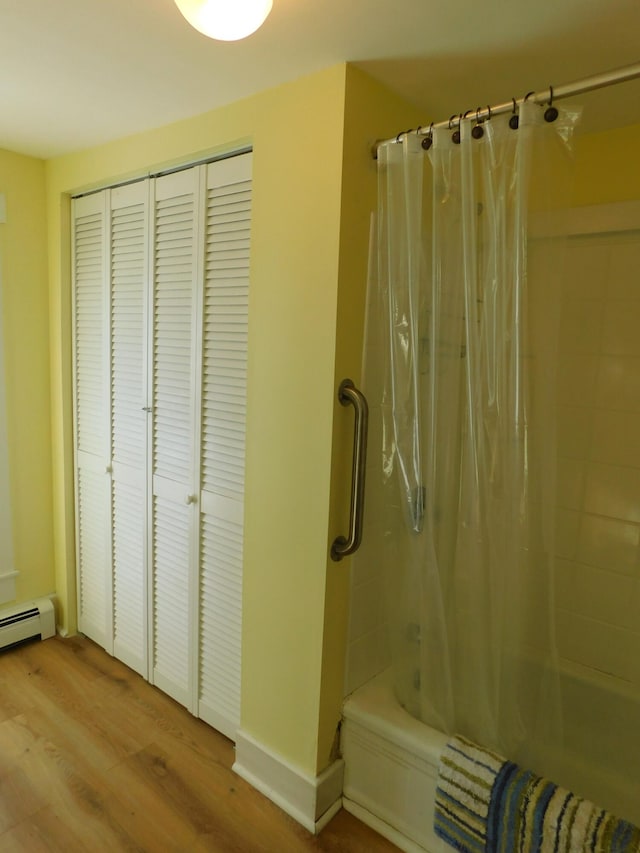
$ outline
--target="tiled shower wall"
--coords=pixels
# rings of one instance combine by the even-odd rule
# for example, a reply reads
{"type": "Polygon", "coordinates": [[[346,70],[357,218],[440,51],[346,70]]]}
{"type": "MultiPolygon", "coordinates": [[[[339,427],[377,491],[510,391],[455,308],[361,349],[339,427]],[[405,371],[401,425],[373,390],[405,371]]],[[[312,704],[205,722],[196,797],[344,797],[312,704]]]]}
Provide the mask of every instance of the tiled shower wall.
{"type": "Polygon", "coordinates": [[[564,658],[640,687],[640,232],[624,234],[573,238],[570,244],[561,323],[559,363],[557,567],[558,650],[564,658]]]}
{"type": "MultiPolygon", "coordinates": [[[[563,296],[559,358],[557,561],[557,625],[560,656],[568,661],[613,677],[623,686],[640,688],[640,231],[571,238],[563,296]]],[[[351,692],[386,666],[389,659],[385,633],[383,573],[378,554],[367,548],[367,525],[379,523],[383,509],[377,496],[368,490],[363,549],[353,562],[350,625],[345,692],[351,692]]],[[[372,481],[379,476],[380,461],[376,456],[380,411],[371,409],[369,476],[372,481]]]]}

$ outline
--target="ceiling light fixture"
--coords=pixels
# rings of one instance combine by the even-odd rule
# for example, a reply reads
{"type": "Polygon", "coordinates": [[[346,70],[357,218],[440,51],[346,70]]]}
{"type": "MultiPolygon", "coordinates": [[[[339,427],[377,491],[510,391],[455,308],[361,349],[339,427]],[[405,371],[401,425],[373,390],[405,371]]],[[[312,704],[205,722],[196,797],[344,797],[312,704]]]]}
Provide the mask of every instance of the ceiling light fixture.
{"type": "Polygon", "coordinates": [[[175,0],[176,5],[182,14],[193,27],[210,38],[226,41],[240,40],[252,34],[264,23],[272,8],[272,0],[175,0]]]}

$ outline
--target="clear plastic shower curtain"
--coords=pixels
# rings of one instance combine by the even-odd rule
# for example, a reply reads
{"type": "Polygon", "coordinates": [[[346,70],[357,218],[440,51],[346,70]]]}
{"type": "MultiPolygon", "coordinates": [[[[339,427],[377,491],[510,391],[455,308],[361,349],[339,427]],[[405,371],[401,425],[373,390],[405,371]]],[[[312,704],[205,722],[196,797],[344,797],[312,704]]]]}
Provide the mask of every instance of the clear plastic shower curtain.
{"type": "Polygon", "coordinates": [[[520,110],[518,130],[510,128],[508,115],[482,123],[482,138],[474,138],[475,119],[462,119],[460,144],[454,144],[450,130],[434,129],[432,147],[426,154],[415,134],[379,149],[379,201],[370,293],[365,384],[380,420],[382,507],[366,532],[386,565],[388,613],[396,689],[400,702],[414,715],[448,733],[458,732],[536,767],[536,745],[558,735],[559,703],[556,693],[553,618],[554,366],[559,308],[559,245],[536,246],[528,237],[532,206],[539,216],[558,202],[569,173],[571,134],[578,112],[564,109],[554,124],[545,123],[541,107],[525,102],[520,110]]]}

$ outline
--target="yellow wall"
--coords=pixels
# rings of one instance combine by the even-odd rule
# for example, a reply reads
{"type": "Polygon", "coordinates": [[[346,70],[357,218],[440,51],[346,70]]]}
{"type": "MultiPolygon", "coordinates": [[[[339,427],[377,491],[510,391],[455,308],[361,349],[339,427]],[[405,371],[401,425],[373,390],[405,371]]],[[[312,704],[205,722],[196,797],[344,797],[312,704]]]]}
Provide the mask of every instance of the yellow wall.
{"type": "MultiPolygon", "coordinates": [[[[360,387],[371,213],[375,210],[377,195],[377,166],[371,152],[376,139],[393,137],[402,128],[419,125],[420,118],[415,109],[387,90],[359,69],[347,66],[347,79],[341,197],[341,226],[334,396],[342,380],[348,376],[360,387]]],[[[350,558],[335,563],[328,558],[327,570],[318,761],[320,769],[329,764],[344,696],[344,669],[348,619],[350,558]]],[[[336,535],[346,535],[348,528],[354,412],[337,404],[334,408],[334,442],[328,550],[336,535]]]]}
{"type": "Polygon", "coordinates": [[[340,200],[346,67],[338,66],[193,119],[87,151],[51,160],[47,165],[50,278],[56,561],[56,584],[64,606],[62,617],[66,629],[75,629],[73,521],[68,193],[73,191],[222,150],[251,142],[254,148],[254,177],[246,477],[242,726],[245,731],[310,774],[316,771],[331,454],[333,385],[340,227],[340,200]]]}
{"type": "Polygon", "coordinates": [[[3,301],[10,488],[15,566],[20,573],[16,585],[17,601],[23,601],[54,592],[50,430],[48,296],[47,289],[44,162],[0,149],[0,191],[6,195],[7,222],[0,225],[0,257],[3,301]]]}
{"type": "Polygon", "coordinates": [[[640,124],[577,137],[576,145],[576,178],[573,203],[576,206],[610,203],[640,199],[640,169],[637,165],[637,153],[640,149],[640,124]]]}

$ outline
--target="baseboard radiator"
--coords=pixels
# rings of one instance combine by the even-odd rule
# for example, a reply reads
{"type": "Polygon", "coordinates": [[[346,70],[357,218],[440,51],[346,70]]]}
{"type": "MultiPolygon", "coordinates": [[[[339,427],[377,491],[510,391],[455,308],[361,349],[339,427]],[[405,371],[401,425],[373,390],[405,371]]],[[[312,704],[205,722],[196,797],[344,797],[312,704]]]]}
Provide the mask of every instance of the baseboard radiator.
{"type": "Polygon", "coordinates": [[[37,638],[44,640],[55,635],[55,613],[52,601],[47,598],[40,598],[20,605],[0,610],[0,650],[24,641],[37,638]]]}

